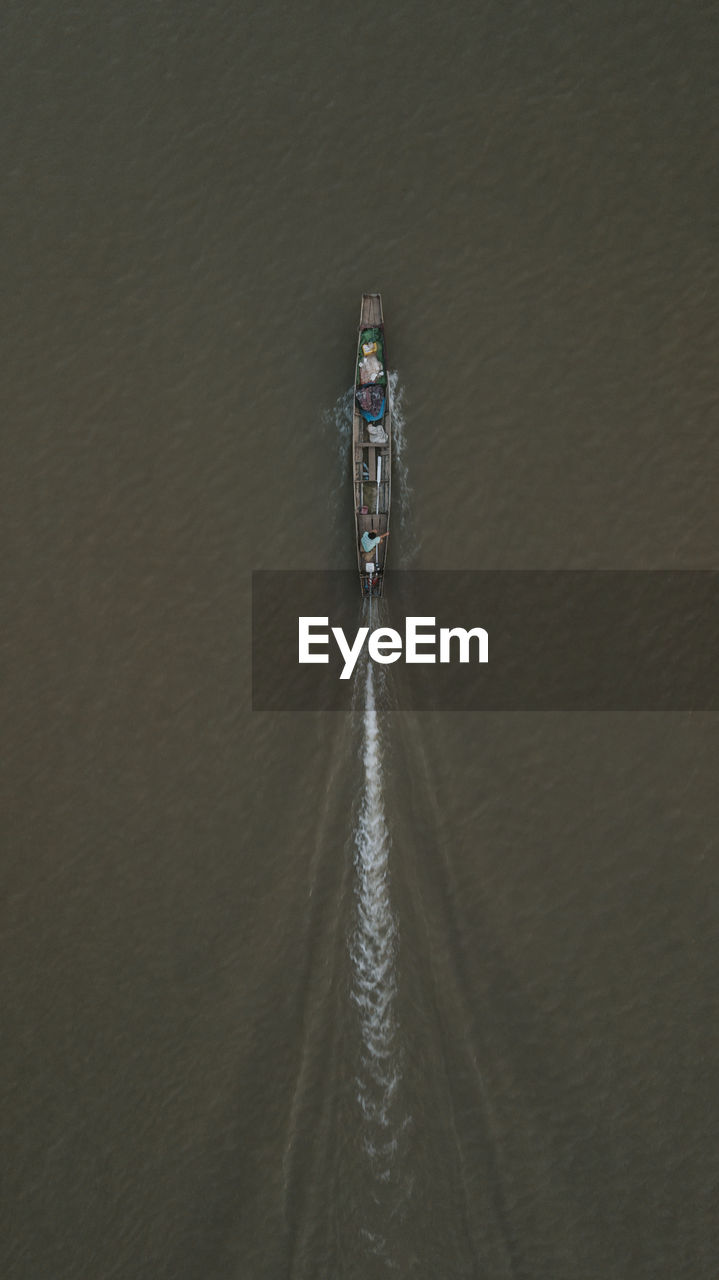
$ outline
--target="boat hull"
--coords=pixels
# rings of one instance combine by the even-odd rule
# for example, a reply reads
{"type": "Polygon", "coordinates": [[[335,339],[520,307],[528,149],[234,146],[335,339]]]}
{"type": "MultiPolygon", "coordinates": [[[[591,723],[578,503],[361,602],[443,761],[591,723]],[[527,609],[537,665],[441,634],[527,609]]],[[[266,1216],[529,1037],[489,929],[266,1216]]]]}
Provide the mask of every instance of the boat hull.
{"type": "Polygon", "coordinates": [[[381,294],[363,294],[362,299],[354,379],[352,453],[356,556],[362,594],[378,596],[383,593],[388,554],[389,530],[391,495],[391,410],[388,368],[381,294]],[[364,533],[383,539],[366,553],[360,544],[364,533]]]}

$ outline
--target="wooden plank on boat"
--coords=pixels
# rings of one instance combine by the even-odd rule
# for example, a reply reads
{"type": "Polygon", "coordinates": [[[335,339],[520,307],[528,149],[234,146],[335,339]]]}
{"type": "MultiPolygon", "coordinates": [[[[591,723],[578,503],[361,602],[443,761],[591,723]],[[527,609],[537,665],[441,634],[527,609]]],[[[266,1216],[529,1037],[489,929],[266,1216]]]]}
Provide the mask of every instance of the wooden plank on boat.
{"type": "Polygon", "coordinates": [[[372,327],[383,324],[381,298],[379,294],[363,294],[360,323],[361,327],[372,327]]]}

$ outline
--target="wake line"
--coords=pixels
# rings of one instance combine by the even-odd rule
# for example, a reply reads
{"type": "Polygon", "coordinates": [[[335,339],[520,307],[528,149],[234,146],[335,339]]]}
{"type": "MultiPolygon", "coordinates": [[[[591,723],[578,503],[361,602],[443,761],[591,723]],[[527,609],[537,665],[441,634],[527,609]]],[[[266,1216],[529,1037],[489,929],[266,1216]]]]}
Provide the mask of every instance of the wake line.
{"type": "MultiPolygon", "coordinates": [[[[357,1100],[363,1119],[363,1146],[377,1180],[387,1182],[397,1159],[400,1134],[411,1121],[398,1110],[401,1091],[401,1057],[396,1016],[398,931],[391,903],[389,869],[390,838],[385,816],[383,751],[377,704],[374,663],[366,663],[363,695],[362,728],[363,783],[359,812],[353,833],[356,882],[356,919],[350,947],[353,974],[351,995],[358,1012],[361,1048],[357,1081],[357,1100]]],[[[394,563],[403,567],[411,560],[415,542],[410,525],[410,489],[404,452],[405,430],[401,385],[397,371],[390,371],[388,380],[392,417],[392,468],[394,497],[398,508],[401,555],[394,563]]],[[[357,672],[354,689],[361,698],[360,680],[357,672]]],[[[374,600],[368,601],[371,625],[374,600]]],[[[351,409],[353,394],[345,404],[351,409]]]]}
{"type": "Polygon", "coordinates": [[[398,935],[389,892],[389,834],[384,813],[382,744],[376,705],[373,664],[368,662],[365,679],[363,725],[363,784],[361,804],[354,833],[357,915],[350,950],[353,969],[352,998],[358,1010],[362,1048],[357,1083],[357,1100],[366,1123],[362,1144],[378,1177],[387,1181],[397,1142],[392,1127],[392,1103],[398,1091],[401,1075],[396,1038],[395,1000],[398,935]]]}
{"type": "Polygon", "coordinates": [[[399,517],[390,527],[395,533],[400,535],[399,542],[390,552],[390,567],[406,569],[411,566],[419,550],[419,542],[412,518],[411,500],[412,490],[405,456],[406,436],[406,422],[404,410],[404,390],[396,371],[390,371],[388,379],[392,414],[392,465],[393,509],[397,509],[399,517]]]}

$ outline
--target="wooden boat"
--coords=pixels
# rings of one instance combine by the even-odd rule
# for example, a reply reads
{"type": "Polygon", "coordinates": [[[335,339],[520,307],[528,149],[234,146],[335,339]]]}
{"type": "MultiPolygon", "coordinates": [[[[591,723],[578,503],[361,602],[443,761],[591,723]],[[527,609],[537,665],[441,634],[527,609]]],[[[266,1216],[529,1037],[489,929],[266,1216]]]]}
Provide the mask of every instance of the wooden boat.
{"type": "Polygon", "coordinates": [[[391,413],[388,369],[381,296],[377,294],[363,294],[362,299],[355,371],[353,406],[353,456],[356,551],[362,595],[381,595],[387,561],[389,529],[391,487],[391,413]],[[383,538],[371,551],[364,551],[360,543],[365,532],[371,537],[379,535],[383,538]]]}

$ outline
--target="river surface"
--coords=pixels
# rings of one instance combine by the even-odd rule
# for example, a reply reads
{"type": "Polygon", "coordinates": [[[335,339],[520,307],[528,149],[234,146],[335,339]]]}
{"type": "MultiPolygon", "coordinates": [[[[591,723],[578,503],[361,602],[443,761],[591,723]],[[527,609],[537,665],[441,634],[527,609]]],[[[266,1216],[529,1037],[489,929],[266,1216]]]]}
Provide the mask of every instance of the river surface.
{"type": "Polygon", "coordinates": [[[398,426],[391,564],[438,569],[707,569],[717,567],[719,196],[716,5],[657,2],[321,5],[198,3],[102,4],[7,0],[0,51],[3,351],[0,506],[2,542],[2,1190],[0,1272],[4,1280],[367,1280],[392,1275],[434,1280],[713,1280],[719,1270],[717,717],[698,713],[384,713],[378,673],[359,669],[353,713],[253,713],[250,702],[250,571],[353,565],[347,414],[361,292],[382,291],[398,426]]]}

